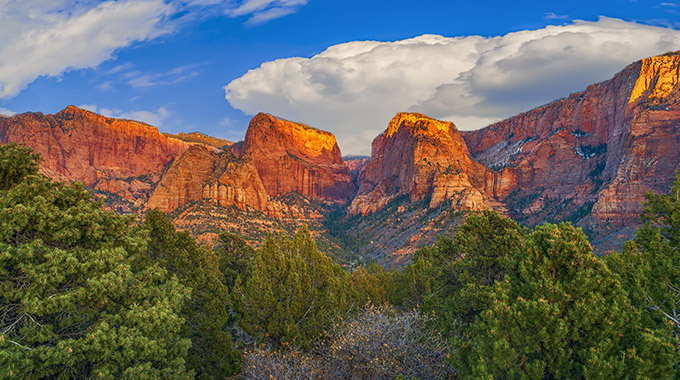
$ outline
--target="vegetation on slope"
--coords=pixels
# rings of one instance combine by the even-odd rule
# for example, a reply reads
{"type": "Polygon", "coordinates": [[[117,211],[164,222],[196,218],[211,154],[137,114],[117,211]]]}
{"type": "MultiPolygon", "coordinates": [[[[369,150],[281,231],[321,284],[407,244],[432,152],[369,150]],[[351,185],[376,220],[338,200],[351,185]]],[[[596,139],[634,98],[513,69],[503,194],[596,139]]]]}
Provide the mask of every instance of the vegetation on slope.
{"type": "Polygon", "coordinates": [[[164,213],[151,210],[142,223],[103,209],[81,185],[52,182],[37,172],[36,158],[26,147],[10,144],[0,148],[0,378],[130,378],[284,378],[291,379],[492,378],[577,379],[679,378],[680,313],[676,310],[680,297],[680,176],[668,196],[648,194],[641,228],[622,252],[603,257],[595,255],[583,232],[569,223],[547,224],[528,230],[492,211],[470,214],[456,233],[418,251],[411,264],[391,272],[373,263],[347,271],[319,250],[308,228],[302,227],[294,234],[267,235],[260,249],[254,249],[239,235],[221,232],[215,246],[199,246],[187,232],[177,232],[164,213]]]}

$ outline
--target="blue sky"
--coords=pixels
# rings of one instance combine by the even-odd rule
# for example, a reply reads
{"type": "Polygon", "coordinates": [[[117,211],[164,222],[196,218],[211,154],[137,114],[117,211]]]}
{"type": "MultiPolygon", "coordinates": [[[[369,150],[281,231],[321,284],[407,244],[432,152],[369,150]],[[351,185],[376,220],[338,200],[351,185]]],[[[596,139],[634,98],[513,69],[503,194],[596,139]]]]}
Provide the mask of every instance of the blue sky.
{"type": "Polygon", "coordinates": [[[234,1],[204,0],[0,0],[0,113],[35,111],[54,113],[73,103],[109,116],[142,120],[170,133],[197,131],[233,140],[242,140],[250,117],[259,110],[334,132],[344,154],[369,154],[371,139],[385,128],[391,116],[400,111],[416,111],[454,122],[462,130],[474,129],[585,88],[588,84],[606,79],[634,60],[680,48],[680,4],[673,1],[463,1],[246,0],[234,1]]]}

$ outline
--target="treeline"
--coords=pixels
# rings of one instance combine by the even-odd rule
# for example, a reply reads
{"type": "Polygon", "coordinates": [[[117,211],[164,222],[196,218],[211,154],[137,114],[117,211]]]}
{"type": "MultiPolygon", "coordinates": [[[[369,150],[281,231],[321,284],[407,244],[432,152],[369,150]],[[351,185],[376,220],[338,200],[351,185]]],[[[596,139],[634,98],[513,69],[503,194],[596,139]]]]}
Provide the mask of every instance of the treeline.
{"type": "Polygon", "coordinates": [[[187,232],[178,232],[163,213],[151,210],[140,225],[134,218],[103,210],[82,185],[53,182],[38,172],[37,158],[27,147],[11,144],[0,147],[0,378],[149,379],[227,378],[264,379],[469,379],[571,379],[680,378],[679,324],[680,280],[680,177],[669,195],[648,195],[641,227],[622,252],[598,258],[581,230],[569,224],[548,224],[529,230],[491,211],[470,215],[455,235],[417,252],[411,264],[399,271],[387,271],[376,263],[346,271],[321,252],[304,226],[293,236],[270,236],[257,251],[235,234],[222,233],[214,247],[199,246],[187,232]]]}

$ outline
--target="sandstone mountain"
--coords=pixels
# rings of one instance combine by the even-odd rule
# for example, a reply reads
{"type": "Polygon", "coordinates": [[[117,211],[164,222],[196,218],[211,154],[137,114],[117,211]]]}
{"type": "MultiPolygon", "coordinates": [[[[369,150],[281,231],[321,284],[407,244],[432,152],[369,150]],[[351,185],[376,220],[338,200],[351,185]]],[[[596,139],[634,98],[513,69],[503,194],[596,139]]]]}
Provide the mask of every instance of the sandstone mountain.
{"type": "Polygon", "coordinates": [[[583,227],[595,239],[603,239],[602,243],[621,241],[638,222],[644,195],[647,191],[666,192],[676,173],[680,168],[680,54],[673,53],[645,59],[630,65],[610,80],[589,86],[586,90],[474,132],[465,133],[464,138],[474,158],[489,168],[509,170],[516,175],[517,185],[510,194],[502,199],[507,206],[511,216],[530,226],[548,220],[570,220],[583,227]]]}
{"type": "Polygon", "coordinates": [[[494,172],[469,158],[469,151],[463,139],[453,123],[435,120],[420,114],[400,113],[391,120],[387,129],[373,141],[371,158],[364,166],[358,177],[359,191],[349,208],[350,213],[366,215],[382,208],[393,199],[400,195],[406,195],[413,201],[429,199],[428,208],[435,208],[445,201],[453,200],[452,207],[461,210],[479,210],[491,208],[503,209],[502,205],[495,203],[493,199],[508,192],[513,183],[511,174],[504,176],[502,172],[494,172]]]}
{"type": "Polygon", "coordinates": [[[333,134],[304,125],[280,119],[261,112],[251,120],[243,144],[237,148],[239,155],[251,158],[269,195],[273,197],[295,192],[311,198],[347,203],[353,195],[355,189],[351,178],[349,169],[343,160],[333,134]]]}
{"type": "Polygon", "coordinates": [[[0,143],[12,142],[25,143],[42,156],[41,171],[55,179],[79,181],[99,192],[111,194],[116,201],[115,208],[124,212],[130,212],[140,207],[145,202],[163,170],[165,166],[175,158],[183,154],[190,145],[186,142],[161,135],[156,128],[140,122],[108,118],[71,106],[53,115],[44,115],[40,113],[26,113],[9,117],[0,117],[0,143]]]}
{"type": "Polygon", "coordinates": [[[266,114],[255,115],[242,142],[236,144],[197,133],[173,135],[159,133],[156,128],[133,121],[112,119],[70,106],[55,115],[32,113],[0,118],[0,142],[24,142],[43,156],[42,171],[56,179],[81,181],[105,198],[107,206],[122,212],[134,212],[141,216],[147,209],[158,208],[169,213],[179,228],[187,229],[207,243],[225,229],[239,232],[256,245],[266,233],[294,229],[303,222],[309,224],[323,248],[341,255],[348,252],[394,265],[405,262],[418,247],[434,242],[439,234],[451,234],[467,212],[493,207],[528,226],[546,222],[572,221],[586,230],[599,252],[619,247],[637,225],[645,192],[666,192],[680,166],[680,53],[671,53],[634,62],[611,79],[569,96],[474,132],[459,132],[454,124],[413,113],[399,113],[373,142],[371,156],[343,160],[333,134],[266,114]]]}

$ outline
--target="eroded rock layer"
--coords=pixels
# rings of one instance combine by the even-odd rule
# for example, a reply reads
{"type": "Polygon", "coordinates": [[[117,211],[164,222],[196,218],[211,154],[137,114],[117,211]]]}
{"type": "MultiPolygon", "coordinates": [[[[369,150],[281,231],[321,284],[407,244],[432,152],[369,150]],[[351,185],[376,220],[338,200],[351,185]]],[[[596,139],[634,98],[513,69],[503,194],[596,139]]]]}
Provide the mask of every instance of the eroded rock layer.
{"type": "Polygon", "coordinates": [[[373,141],[371,158],[362,169],[358,178],[359,190],[349,209],[350,213],[366,215],[375,212],[400,195],[408,195],[413,202],[428,199],[428,208],[439,207],[444,201],[452,201],[452,207],[462,210],[478,210],[500,206],[493,200],[498,196],[506,193],[514,184],[512,175],[507,175],[502,172],[494,172],[469,158],[467,145],[453,123],[435,120],[424,115],[412,113],[400,113],[391,120],[386,130],[373,141]]]}
{"type": "Polygon", "coordinates": [[[269,195],[274,197],[293,192],[312,198],[340,202],[348,202],[355,191],[349,169],[343,160],[334,135],[305,125],[280,119],[267,114],[260,113],[251,120],[243,144],[237,148],[240,155],[247,156],[252,160],[269,195]]]}
{"type": "Polygon", "coordinates": [[[531,225],[549,220],[569,220],[578,222],[595,236],[602,236],[638,223],[644,196],[647,191],[666,192],[676,170],[680,170],[680,92],[679,84],[680,54],[674,53],[640,60],[627,67],[610,80],[589,86],[586,90],[474,132],[468,132],[463,135],[473,157],[490,168],[507,168],[516,174],[517,187],[503,199],[513,216],[531,225]]]}
{"type": "Polygon", "coordinates": [[[82,182],[88,186],[92,186],[100,179],[135,177],[148,174],[161,172],[166,164],[183,153],[190,146],[185,142],[164,136],[158,132],[157,128],[135,121],[108,118],[73,106],[70,106],[55,115],[44,115],[40,113],[26,113],[13,116],[0,118],[0,142],[5,143],[11,142],[24,143],[41,155],[43,160],[41,167],[45,173],[55,178],[82,182]]]}

